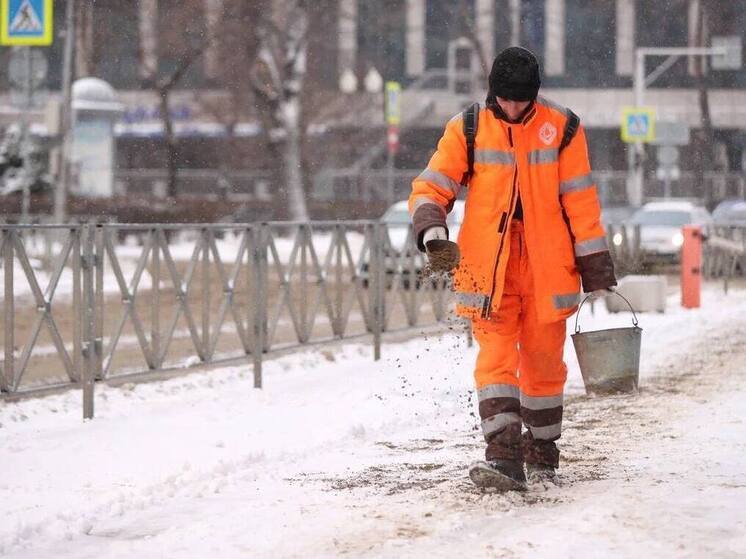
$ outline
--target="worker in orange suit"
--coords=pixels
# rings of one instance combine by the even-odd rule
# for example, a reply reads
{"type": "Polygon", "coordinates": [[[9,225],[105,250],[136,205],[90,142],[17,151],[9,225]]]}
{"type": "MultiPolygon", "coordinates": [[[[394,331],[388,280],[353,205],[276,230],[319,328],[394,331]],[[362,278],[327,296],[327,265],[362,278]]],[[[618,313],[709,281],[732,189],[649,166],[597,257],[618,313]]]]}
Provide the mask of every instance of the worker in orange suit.
{"type": "Polygon", "coordinates": [[[583,290],[595,297],[608,293],[617,283],[600,216],[600,206],[590,167],[584,129],[572,111],[538,95],[541,73],[535,55],[522,47],[509,47],[495,58],[489,77],[489,89],[485,107],[476,107],[470,172],[466,111],[451,118],[426,169],[413,182],[409,205],[419,249],[427,253],[432,269],[446,271],[453,270],[458,314],[472,319],[473,334],[479,345],[475,374],[482,430],[487,444],[486,459],[471,466],[469,475],[476,485],[505,489],[524,489],[527,481],[554,481],[560,457],[555,441],[560,437],[566,367],[563,358],[567,318],[576,311],[583,290]],[[465,210],[457,245],[448,239],[446,216],[463,187],[466,191],[465,210]]]}

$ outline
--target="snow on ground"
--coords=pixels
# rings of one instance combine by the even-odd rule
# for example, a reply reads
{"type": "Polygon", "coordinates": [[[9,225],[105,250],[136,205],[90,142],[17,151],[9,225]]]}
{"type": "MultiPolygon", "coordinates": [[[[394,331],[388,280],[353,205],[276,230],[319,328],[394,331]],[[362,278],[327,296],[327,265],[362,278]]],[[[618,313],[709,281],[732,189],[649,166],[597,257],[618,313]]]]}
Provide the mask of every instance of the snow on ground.
{"type": "MultiPolygon", "coordinates": [[[[746,402],[746,291],[723,292],[713,286],[704,292],[702,310],[683,310],[672,296],[667,314],[643,314],[642,390],[639,395],[586,398],[569,339],[567,349],[569,380],[560,487],[534,488],[525,495],[481,493],[469,484],[464,468],[483,453],[470,372],[477,352],[454,334],[432,335],[399,344],[384,345],[382,361],[372,362],[370,346],[353,344],[295,354],[266,362],[264,390],[253,390],[250,366],[225,368],[162,382],[97,389],[95,421],[82,422],[78,391],[0,406],[0,516],[0,555],[17,558],[71,557],[325,557],[339,555],[377,557],[450,557],[466,553],[471,557],[731,556],[745,554],[746,428],[742,411],[746,402]]],[[[583,309],[583,331],[629,324],[630,314],[609,315],[597,305],[595,316],[583,309]]]]}

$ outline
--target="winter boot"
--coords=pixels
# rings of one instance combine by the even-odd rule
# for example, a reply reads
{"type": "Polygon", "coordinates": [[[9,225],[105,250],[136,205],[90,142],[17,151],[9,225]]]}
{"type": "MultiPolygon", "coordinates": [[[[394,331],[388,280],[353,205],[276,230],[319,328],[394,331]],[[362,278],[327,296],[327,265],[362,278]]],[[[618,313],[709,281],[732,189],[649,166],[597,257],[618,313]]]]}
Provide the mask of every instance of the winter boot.
{"type": "Polygon", "coordinates": [[[557,484],[557,479],[556,472],[554,466],[546,464],[530,463],[526,463],[526,476],[529,484],[544,484],[548,483],[557,484]]]}
{"type": "Polygon", "coordinates": [[[526,489],[526,478],[523,467],[523,461],[515,459],[497,459],[488,461],[479,461],[474,463],[470,466],[469,473],[470,478],[475,485],[481,488],[494,488],[500,491],[522,491],[526,489]]]}

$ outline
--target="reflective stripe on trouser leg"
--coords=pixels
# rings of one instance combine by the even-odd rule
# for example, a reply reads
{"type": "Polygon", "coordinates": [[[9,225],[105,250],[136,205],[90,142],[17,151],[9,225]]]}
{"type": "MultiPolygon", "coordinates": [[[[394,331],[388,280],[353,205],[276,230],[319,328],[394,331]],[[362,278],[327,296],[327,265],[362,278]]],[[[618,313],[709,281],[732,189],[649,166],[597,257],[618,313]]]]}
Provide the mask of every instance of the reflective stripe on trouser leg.
{"type": "Polygon", "coordinates": [[[521,405],[521,417],[534,438],[538,440],[552,441],[558,439],[561,434],[561,430],[563,410],[563,395],[559,394],[554,396],[529,396],[522,393],[520,397],[521,405]]]}
{"type": "Polygon", "coordinates": [[[485,450],[485,458],[489,460],[504,459],[518,460],[522,459],[521,437],[522,423],[520,415],[520,403],[518,387],[510,384],[491,384],[483,387],[478,391],[481,426],[487,446],[485,450]]]}
{"type": "Polygon", "coordinates": [[[521,426],[519,391],[517,386],[510,384],[490,384],[478,389],[479,411],[484,438],[488,442],[496,434],[501,432],[512,423],[521,426]]]}

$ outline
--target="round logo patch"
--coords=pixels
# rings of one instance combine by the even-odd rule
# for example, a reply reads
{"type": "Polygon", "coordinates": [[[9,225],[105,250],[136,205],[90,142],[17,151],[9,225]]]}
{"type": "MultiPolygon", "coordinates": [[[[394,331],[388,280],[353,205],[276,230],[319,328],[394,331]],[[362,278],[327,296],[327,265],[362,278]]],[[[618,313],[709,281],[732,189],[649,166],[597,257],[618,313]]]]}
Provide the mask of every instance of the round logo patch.
{"type": "Polygon", "coordinates": [[[541,127],[539,131],[539,137],[542,142],[546,145],[550,145],[555,139],[557,134],[557,129],[553,124],[549,122],[545,122],[541,127]]]}

